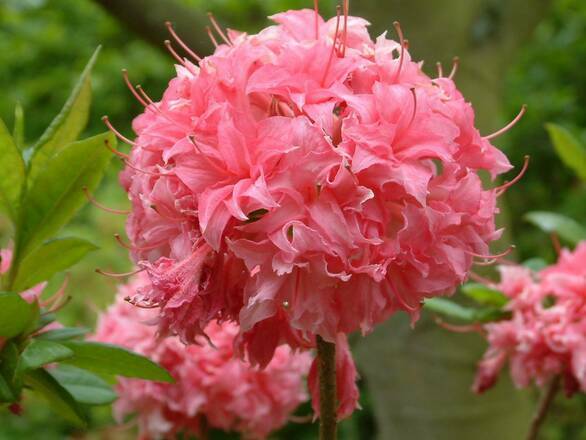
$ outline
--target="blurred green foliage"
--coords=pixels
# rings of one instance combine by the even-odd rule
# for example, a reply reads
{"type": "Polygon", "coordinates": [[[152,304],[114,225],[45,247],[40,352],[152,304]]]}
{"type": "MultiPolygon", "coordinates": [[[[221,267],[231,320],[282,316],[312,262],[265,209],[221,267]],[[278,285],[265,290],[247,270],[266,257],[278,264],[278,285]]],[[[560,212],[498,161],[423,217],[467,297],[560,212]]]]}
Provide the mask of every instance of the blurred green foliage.
{"type": "MultiPolygon", "coordinates": [[[[104,131],[100,116],[106,114],[123,133],[130,134],[131,120],[141,109],[125,87],[120,74],[121,68],[128,68],[133,82],[142,84],[152,97],[159,96],[173,72],[172,60],[169,56],[139,40],[90,0],[1,0],[0,5],[0,117],[11,127],[15,105],[20,102],[25,109],[26,139],[31,140],[39,136],[63,103],[74,80],[97,45],[102,44],[103,49],[93,75],[94,103],[86,135],[104,131]]],[[[505,110],[512,118],[524,102],[530,109],[520,124],[508,134],[508,153],[514,163],[521,163],[524,154],[532,155],[530,168],[521,182],[510,189],[506,197],[510,206],[513,236],[521,259],[539,256],[551,261],[554,254],[546,236],[523,220],[523,213],[536,210],[557,211],[586,224],[586,188],[557,158],[544,128],[545,122],[557,122],[586,141],[586,77],[583,72],[583,64],[586,59],[586,3],[582,0],[555,0],[551,13],[539,26],[531,42],[511,64],[510,72],[506,79],[505,110]]],[[[94,273],[96,267],[114,271],[124,271],[130,268],[127,252],[116,244],[113,234],[124,230],[124,219],[88,206],[79,214],[70,231],[99,245],[102,249],[75,267],[71,276],[70,291],[74,297],[61,319],[68,324],[92,324],[95,319],[95,310],[107,306],[115,291],[115,283],[94,273]]],[[[266,16],[284,9],[310,6],[310,0],[182,0],[195,8],[210,8],[221,22],[235,28],[250,30],[265,20],[266,16]]],[[[16,417],[0,414],[0,440],[37,438],[40,431],[43,439],[60,439],[74,434],[68,426],[52,416],[43,403],[29,400],[25,417],[16,417]]],[[[548,440],[586,439],[586,401],[583,397],[570,400],[560,398],[543,437],[548,440]]],[[[362,404],[365,409],[341,426],[341,439],[372,438],[374,426],[367,396],[363,395],[362,404]]],[[[120,164],[115,164],[96,196],[105,205],[124,209],[128,201],[116,182],[120,164]]],[[[88,438],[132,438],[105,427],[110,421],[108,409],[92,412],[94,429],[88,438]]],[[[314,428],[296,425],[287,428],[279,438],[313,439],[314,428]]],[[[323,9],[333,12],[333,1],[321,2],[323,9]]],[[[0,238],[8,226],[0,222],[0,238]]],[[[310,410],[304,407],[299,414],[307,414],[310,410]]],[[[0,245],[8,244],[0,239],[0,245]]]]}

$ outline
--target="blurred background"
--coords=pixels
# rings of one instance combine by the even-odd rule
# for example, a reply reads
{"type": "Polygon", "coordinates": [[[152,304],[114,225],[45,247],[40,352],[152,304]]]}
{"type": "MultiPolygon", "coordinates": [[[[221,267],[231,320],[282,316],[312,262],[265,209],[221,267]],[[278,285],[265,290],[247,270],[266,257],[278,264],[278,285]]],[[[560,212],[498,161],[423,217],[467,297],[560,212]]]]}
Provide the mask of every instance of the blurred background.
{"type": "MultiPolygon", "coordinates": [[[[555,254],[547,236],[523,221],[523,213],[534,210],[558,211],[586,224],[586,190],[555,156],[543,124],[547,122],[558,122],[586,141],[586,2],[582,0],[430,0],[398,1],[351,0],[351,12],[373,21],[373,37],[392,27],[393,20],[400,20],[415,59],[426,59],[425,70],[435,76],[435,61],[441,61],[449,72],[453,55],[461,57],[461,67],[455,81],[476,107],[478,123],[484,133],[495,131],[515,116],[524,102],[530,110],[516,128],[497,140],[519,170],[525,154],[531,155],[531,166],[521,182],[510,189],[504,199],[502,221],[507,230],[506,240],[517,245],[515,258],[521,261],[537,255],[551,262],[555,254]]],[[[131,137],[130,123],[141,109],[123,84],[120,69],[127,68],[134,83],[141,83],[153,98],[159,96],[174,73],[173,60],[164,50],[164,20],[172,20],[183,37],[202,55],[211,51],[205,31],[207,10],[211,10],[224,26],[251,31],[267,24],[266,16],[290,8],[311,7],[311,0],[1,0],[0,5],[0,117],[11,127],[16,103],[25,108],[26,136],[30,143],[38,137],[64,103],[74,82],[96,46],[103,46],[93,77],[93,113],[86,134],[105,131],[99,116],[106,115],[124,133],[131,137]]],[[[355,351],[362,376],[362,410],[341,425],[340,439],[448,439],[487,438],[515,439],[524,431],[534,393],[520,393],[507,383],[484,396],[472,396],[469,390],[476,362],[484,348],[479,336],[451,336],[424,323],[399,346],[393,343],[393,336],[400,338],[406,324],[398,317],[364,341],[356,341],[355,351]],[[437,341],[459,347],[453,359],[435,359],[437,341]],[[401,375],[410,370],[411,378],[401,375]],[[413,363],[393,361],[400,358],[413,363]]],[[[101,248],[73,269],[69,290],[74,299],[62,313],[64,323],[94,325],[96,312],[109,304],[116,289],[112,280],[95,274],[94,268],[121,272],[130,269],[127,252],[116,243],[112,234],[124,232],[124,218],[87,206],[70,229],[96,243],[101,248]]],[[[93,412],[91,433],[74,432],[50,412],[43,402],[29,401],[22,417],[0,414],[0,439],[132,438],[132,431],[112,431],[108,408],[93,412]]],[[[582,394],[569,400],[560,396],[545,429],[544,440],[586,439],[586,398],[582,394]]],[[[121,165],[115,162],[96,196],[104,205],[124,209],[128,202],[116,179],[121,165]]],[[[274,438],[314,439],[315,426],[299,426],[277,433],[274,438]]],[[[319,2],[323,16],[334,15],[335,2],[326,0],[319,2]]],[[[0,222],[0,245],[6,245],[7,225],[0,222]]]]}

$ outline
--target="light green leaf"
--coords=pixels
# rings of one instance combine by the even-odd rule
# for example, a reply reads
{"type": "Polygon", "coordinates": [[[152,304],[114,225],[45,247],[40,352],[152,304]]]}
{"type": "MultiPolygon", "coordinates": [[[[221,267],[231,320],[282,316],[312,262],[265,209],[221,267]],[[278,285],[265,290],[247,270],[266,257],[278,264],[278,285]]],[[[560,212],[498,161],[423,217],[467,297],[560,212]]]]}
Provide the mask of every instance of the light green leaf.
{"type": "Polygon", "coordinates": [[[19,367],[22,371],[27,370],[33,370],[48,364],[66,359],[71,357],[74,355],[73,351],[65,346],[53,341],[38,340],[34,339],[24,350],[21,355],[19,367]]]}
{"type": "Polygon", "coordinates": [[[524,217],[526,220],[538,227],[544,231],[550,233],[554,232],[561,238],[572,244],[576,244],[581,241],[586,239],[586,229],[574,220],[563,215],[551,212],[536,211],[528,213],[524,217]]]}
{"type": "Polygon", "coordinates": [[[107,344],[102,344],[94,342],[64,342],[64,344],[74,352],[74,357],[66,360],[63,362],[100,374],[107,374],[146,379],[149,380],[165,382],[173,382],[172,378],[166,370],[147,358],[119,347],[107,344]]]}
{"type": "Polygon", "coordinates": [[[544,260],[540,258],[531,258],[525,261],[521,264],[524,266],[535,272],[537,272],[547,267],[547,262],[544,260]]]}
{"type": "Polygon", "coordinates": [[[54,240],[47,242],[23,259],[19,266],[12,288],[14,291],[23,291],[43,281],[49,280],[53,275],[68,268],[76,263],[80,260],[88,253],[97,249],[95,245],[85,240],[77,238],[65,238],[54,240]]]}
{"type": "Polygon", "coordinates": [[[38,142],[34,145],[29,172],[29,182],[33,182],[42,171],[52,157],[58,153],[70,143],[75,141],[84,129],[88,120],[91,102],[91,71],[95,63],[101,47],[98,47],[87,64],[67,101],[61,111],[42,135],[38,142]]]}
{"type": "Polygon", "coordinates": [[[508,298],[501,292],[499,290],[493,289],[482,284],[476,283],[468,283],[460,287],[462,292],[462,293],[480,304],[494,306],[499,308],[503,306],[508,302],[508,298]]]}
{"type": "Polygon", "coordinates": [[[25,149],[25,132],[24,111],[22,105],[18,102],[15,107],[14,116],[13,138],[16,145],[21,151],[25,149]]]}
{"type": "Polygon", "coordinates": [[[105,142],[109,141],[111,145],[115,145],[115,137],[110,133],[105,133],[69,145],[51,159],[32,185],[22,205],[21,226],[16,242],[16,250],[15,259],[17,263],[29,253],[34,250],[69,222],[76,212],[86,201],[83,191],[84,186],[91,192],[97,187],[111,158],[111,154],[105,147],[105,142]]]}
{"type": "Polygon", "coordinates": [[[29,326],[34,315],[34,306],[28,303],[24,300],[18,294],[9,292],[0,292],[0,337],[9,338],[15,337],[25,330],[29,326]]]}
{"type": "Polygon", "coordinates": [[[574,171],[579,178],[586,181],[586,147],[564,127],[551,123],[545,125],[557,154],[565,165],[574,171]]]}
{"type": "Polygon", "coordinates": [[[0,118],[0,211],[5,212],[14,224],[16,224],[21,192],[25,178],[25,165],[19,150],[3,121],[0,118]]]}
{"type": "Polygon", "coordinates": [[[499,307],[488,306],[476,308],[465,307],[453,301],[443,298],[436,298],[426,299],[424,305],[424,309],[461,321],[468,323],[481,323],[495,321],[508,317],[509,313],[500,309],[499,307]]]}
{"type": "Polygon", "coordinates": [[[112,387],[99,377],[85,370],[71,366],[65,365],[60,365],[59,367],[51,371],[51,375],[74,397],[77,402],[90,405],[104,405],[109,404],[117,399],[117,394],[113,391],[112,387]]]}
{"type": "Polygon", "coordinates": [[[25,383],[35,391],[45,398],[50,404],[51,408],[67,420],[79,427],[85,427],[87,423],[85,415],[73,397],[56,379],[43,369],[38,369],[27,372],[25,376],[25,383]]]}
{"type": "Polygon", "coordinates": [[[50,330],[42,333],[36,336],[36,340],[59,341],[65,341],[77,338],[85,335],[89,333],[91,329],[85,328],[60,328],[58,329],[50,330]]]}

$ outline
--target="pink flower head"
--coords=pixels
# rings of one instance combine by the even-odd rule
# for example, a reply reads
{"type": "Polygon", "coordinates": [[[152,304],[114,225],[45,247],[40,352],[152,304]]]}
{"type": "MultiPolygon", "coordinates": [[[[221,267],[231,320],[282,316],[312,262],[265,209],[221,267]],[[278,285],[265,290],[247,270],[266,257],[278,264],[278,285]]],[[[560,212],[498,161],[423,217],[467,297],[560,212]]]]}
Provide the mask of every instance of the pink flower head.
{"type": "Polygon", "coordinates": [[[233,342],[238,333],[238,327],[227,322],[221,325],[210,323],[205,330],[213,345],[207,343],[185,346],[177,337],[157,338],[156,327],[148,324],[157,318],[156,310],[133,307],[122,299],[149,281],[142,273],[131,284],[121,287],[119,300],[100,318],[95,340],[124,346],[151,358],[167,369],[177,381],[174,385],[130,379],[121,379],[118,386],[119,398],[114,409],[116,417],[120,420],[128,414],[137,413],[142,438],[170,438],[179,433],[200,435],[204,422],[208,427],[228,431],[236,431],[248,438],[266,438],[269,433],[283,426],[299,404],[307,400],[307,395],[304,389],[304,377],[308,372],[311,359],[308,353],[294,353],[289,347],[279,347],[267,367],[263,370],[250,366],[234,356],[233,342]]]}
{"type": "Polygon", "coordinates": [[[478,373],[473,387],[476,392],[483,392],[494,384],[500,371],[508,360],[514,384],[518,387],[527,387],[532,381],[541,387],[555,376],[560,375],[565,379],[566,393],[571,394],[577,390],[586,391],[586,242],[581,242],[573,252],[562,250],[558,263],[534,274],[524,267],[501,267],[501,281],[499,287],[510,299],[507,308],[512,314],[512,319],[488,324],[484,326],[490,346],[479,365],[478,373]]]}
{"type": "Polygon", "coordinates": [[[275,24],[252,36],[231,31],[213,55],[204,58],[196,65],[184,59],[158,104],[145,99],[146,111],[134,120],[135,139],[128,165],[120,178],[134,207],[126,228],[137,264],[147,270],[151,283],[133,296],[133,302],[158,307],[161,333],[176,334],[189,344],[202,334],[210,321],[236,321],[241,326],[236,348],[256,364],[267,365],[278,345],[286,343],[294,347],[312,347],[316,334],[333,343],[340,333],[368,332],[399,309],[417,319],[423,298],[452,293],[466,278],[475,256],[487,256],[489,243],[501,235],[494,223],[498,190],[484,188],[478,173],[483,170],[494,176],[511,169],[508,159],[474,128],[474,112],[449,77],[429,78],[410,57],[403,41],[395,42],[382,35],[373,42],[367,31],[368,22],[358,17],[323,19],[312,10],[287,11],[271,17],[275,24]]]}

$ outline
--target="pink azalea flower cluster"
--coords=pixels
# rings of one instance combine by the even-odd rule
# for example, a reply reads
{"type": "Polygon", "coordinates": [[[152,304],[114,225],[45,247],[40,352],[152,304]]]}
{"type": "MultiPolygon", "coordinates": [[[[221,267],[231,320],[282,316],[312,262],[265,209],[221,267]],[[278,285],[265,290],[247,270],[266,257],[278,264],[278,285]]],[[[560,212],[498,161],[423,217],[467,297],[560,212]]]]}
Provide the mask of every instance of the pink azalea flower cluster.
{"type": "MultiPolygon", "coordinates": [[[[240,325],[235,348],[255,364],[268,365],[280,343],[299,348],[314,347],[316,334],[331,342],[341,341],[340,362],[346,359],[345,334],[358,330],[367,333],[399,309],[407,312],[417,320],[423,298],[449,294],[466,278],[474,258],[488,255],[489,243],[500,236],[494,225],[498,189],[485,189],[478,174],[483,170],[494,177],[512,168],[505,156],[474,128],[474,112],[449,77],[429,78],[409,55],[404,41],[396,42],[382,35],[373,42],[367,31],[368,21],[346,15],[325,21],[312,9],[280,13],[271,17],[275,24],[254,35],[229,31],[213,55],[193,63],[183,58],[160,103],[131,89],[147,108],[132,125],[137,136],[121,180],[133,205],[127,228],[136,263],[147,272],[151,282],[130,299],[141,306],[159,307],[158,325],[161,333],[175,335],[190,344],[214,321],[234,321],[240,325]]],[[[357,394],[355,386],[339,387],[349,393],[339,398],[340,403],[357,394]]]]}
{"type": "Polygon", "coordinates": [[[480,363],[473,390],[480,393],[493,386],[500,371],[508,360],[513,381],[517,387],[527,387],[532,381],[541,387],[555,376],[562,375],[568,396],[578,390],[586,393],[586,242],[582,242],[573,252],[563,250],[557,263],[537,273],[532,273],[529,269],[518,266],[501,266],[501,281],[498,286],[510,299],[507,308],[512,314],[511,319],[485,325],[489,347],[480,363]]]}
{"type": "Polygon", "coordinates": [[[246,438],[265,438],[271,432],[283,426],[299,404],[307,400],[304,383],[311,361],[309,353],[293,353],[291,349],[284,346],[277,349],[272,360],[264,370],[255,368],[234,357],[233,342],[238,333],[237,326],[230,323],[218,324],[210,323],[205,330],[213,346],[207,343],[186,347],[177,337],[156,338],[156,328],[148,323],[156,318],[156,310],[135,308],[122,299],[149,281],[145,277],[138,277],[120,289],[122,297],[101,316],[94,338],[99,341],[127,347],[152,359],[167,369],[177,381],[174,385],[133,379],[120,379],[118,386],[119,398],[114,407],[115,414],[119,420],[132,413],[137,413],[142,439],[172,438],[180,432],[200,436],[202,429],[212,428],[239,432],[246,438]]]}

